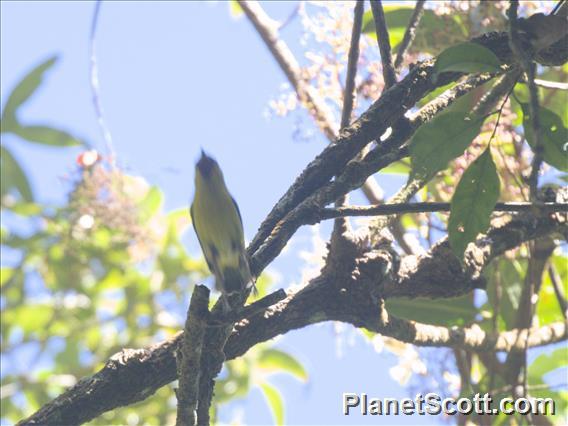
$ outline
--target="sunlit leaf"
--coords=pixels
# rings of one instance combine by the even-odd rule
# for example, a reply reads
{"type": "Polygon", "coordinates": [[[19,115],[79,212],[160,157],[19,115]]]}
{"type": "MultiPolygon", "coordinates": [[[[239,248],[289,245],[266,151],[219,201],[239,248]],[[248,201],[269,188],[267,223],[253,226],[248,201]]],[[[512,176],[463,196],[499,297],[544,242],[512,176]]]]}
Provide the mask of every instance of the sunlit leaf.
{"type": "Polygon", "coordinates": [[[267,349],[260,354],[258,361],[258,367],[271,372],[286,372],[291,374],[300,380],[307,381],[308,375],[303,366],[294,357],[287,353],[276,349],[267,349]]]}
{"type": "Polygon", "coordinates": [[[15,270],[14,268],[6,267],[1,267],[0,270],[0,287],[3,287],[11,278],[14,274],[15,270]]]}
{"type": "MultiPolygon", "coordinates": [[[[541,142],[543,146],[543,157],[546,162],[558,169],[564,171],[568,171],[568,149],[565,149],[565,144],[568,143],[568,130],[565,126],[561,118],[554,112],[541,106],[539,114],[541,130],[541,142]]],[[[536,143],[533,130],[532,121],[530,117],[530,109],[527,103],[521,104],[523,112],[523,126],[526,138],[531,148],[535,149],[536,143]]]]}
{"type": "Polygon", "coordinates": [[[144,221],[149,219],[155,215],[159,211],[163,205],[164,196],[162,191],[156,186],[152,186],[144,198],[140,203],[139,206],[141,218],[144,221]]]}
{"type": "Polygon", "coordinates": [[[492,158],[489,146],[468,168],[464,173],[456,189],[452,198],[450,215],[448,225],[449,242],[456,256],[461,259],[468,244],[475,239],[478,234],[486,231],[490,223],[490,216],[500,195],[500,183],[496,168],[492,158]]]}
{"type": "Polygon", "coordinates": [[[238,18],[242,16],[244,12],[238,2],[239,1],[233,0],[229,0],[228,4],[229,6],[229,10],[231,17],[236,18],[238,18]]]}
{"type": "Polygon", "coordinates": [[[496,72],[500,70],[501,63],[495,54],[490,50],[479,44],[470,42],[467,42],[449,47],[438,55],[434,67],[434,79],[441,73],[451,71],[469,73],[496,72]]]}
{"type": "Polygon", "coordinates": [[[0,149],[0,166],[1,180],[0,184],[1,190],[1,197],[3,197],[13,189],[17,190],[24,200],[29,202],[33,201],[32,191],[25,173],[24,172],[18,163],[11,154],[5,147],[1,146],[0,149]]]}
{"type": "Polygon", "coordinates": [[[17,84],[8,97],[2,115],[2,121],[10,117],[14,117],[18,108],[34,93],[41,83],[45,72],[54,65],[57,59],[57,56],[53,56],[48,59],[37,66],[32,70],[17,84]]]}
{"type": "Polygon", "coordinates": [[[384,168],[380,170],[380,173],[388,174],[392,174],[405,175],[409,173],[411,169],[410,165],[403,161],[397,161],[384,168]]]}
{"type": "Polygon", "coordinates": [[[568,362],[568,347],[565,346],[557,349],[548,354],[541,354],[529,365],[529,375],[531,379],[538,378],[542,380],[544,375],[556,369],[566,367],[568,362]]]}
{"type": "Polygon", "coordinates": [[[21,216],[29,217],[31,216],[35,216],[41,213],[43,209],[41,205],[34,203],[22,202],[16,204],[10,208],[11,211],[21,216]]]}
{"type": "MultiPolygon", "coordinates": [[[[463,26],[450,16],[437,15],[433,10],[425,9],[417,29],[414,42],[411,46],[411,50],[418,50],[434,54],[438,52],[440,48],[454,38],[461,39],[465,34],[463,26]],[[440,37],[440,34],[445,34],[447,37],[440,37]]],[[[385,19],[389,32],[389,37],[391,46],[394,50],[402,39],[412,15],[414,7],[405,5],[391,5],[385,4],[383,8],[385,13],[385,19]]],[[[362,32],[372,37],[376,36],[375,25],[371,9],[364,13],[363,19],[362,32]]]]}
{"type": "Polygon", "coordinates": [[[28,125],[24,126],[17,126],[11,130],[11,132],[28,141],[44,145],[67,147],[84,145],[84,142],[70,134],[62,130],[43,125],[28,125]]]}
{"type": "Polygon", "coordinates": [[[429,177],[446,167],[449,161],[463,154],[474,138],[479,134],[481,126],[485,118],[481,117],[469,118],[466,112],[453,112],[445,114],[441,114],[423,125],[417,130],[410,143],[410,150],[413,176],[429,177]]]}
{"type": "Polygon", "coordinates": [[[260,386],[265,397],[269,405],[276,425],[284,425],[284,402],[282,397],[279,391],[274,387],[266,383],[260,384],[260,386]]]}
{"type": "Polygon", "coordinates": [[[467,295],[462,297],[454,298],[433,300],[425,298],[403,299],[386,299],[386,309],[393,315],[408,319],[438,325],[443,325],[447,326],[454,325],[462,325],[471,321],[475,318],[477,310],[473,305],[471,297],[467,295]]]}

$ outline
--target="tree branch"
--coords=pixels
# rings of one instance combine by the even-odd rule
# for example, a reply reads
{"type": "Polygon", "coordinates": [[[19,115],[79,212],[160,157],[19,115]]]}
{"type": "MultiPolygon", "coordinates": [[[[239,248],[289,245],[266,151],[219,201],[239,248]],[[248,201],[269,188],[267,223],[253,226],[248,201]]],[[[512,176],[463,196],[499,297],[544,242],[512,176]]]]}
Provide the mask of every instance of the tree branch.
{"type": "MultiPolygon", "coordinates": [[[[465,257],[466,264],[464,271],[458,261],[451,262],[448,254],[441,251],[447,242],[434,247],[426,258],[440,258],[438,262],[415,261],[408,255],[409,261],[403,262],[397,284],[385,282],[382,291],[377,272],[381,267],[379,258],[372,258],[371,252],[352,260],[346,255],[343,262],[330,262],[342,268],[353,268],[340,274],[329,268],[297,292],[288,295],[285,299],[252,317],[237,324],[227,339],[222,359],[232,359],[242,355],[253,346],[295,329],[323,321],[341,321],[420,346],[451,346],[473,351],[522,351],[527,330],[513,330],[496,335],[486,333],[475,326],[463,329],[434,326],[381,315],[382,311],[369,292],[380,291],[383,297],[413,297],[425,283],[435,289],[435,294],[422,292],[416,296],[449,297],[454,293],[450,289],[460,286],[464,280],[471,284],[480,275],[482,267],[496,256],[524,241],[566,230],[566,220],[557,215],[536,219],[529,215],[493,230],[469,247],[465,257]],[[451,282],[446,281],[448,269],[454,278],[451,282]],[[442,278],[438,286],[431,283],[442,278]],[[516,340],[520,335],[522,344],[516,340]]],[[[18,424],[41,424],[52,425],[85,423],[107,411],[145,399],[161,387],[177,378],[175,353],[183,338],[181,333],[149,349],[137,350],[127,349],[112,357],[101,371],[92,376],[82,379],[72,388],[18,424]]],[[[565,323],[556,323],[532,329],[529,334],[528,347],[534,347],[566,340],[568,331],[565,323]]],[[[204,346],[202,353],[208,358],[219,356],[204,346]]]]}
{"type": "MultiPolygon", "coordinates": [[[[277,26],[264,11],[259,3],[255,1],[238,1],[245,14],[270,51],[291,84],[300,100],[331,144],[337,139],[338,127],[328,106],[313,87],[303,78],[301,68],[292,52],[284,41],[278,37],[277,26]]],[[[371,178],[368,183],[364,184],[362,190],[372,203],[379,197],[378,184],[371,178]]]]}
{"type": "Polygon", "coordinates": [[[397,83],[396,74],[392,61],[390,41],[383,8],[381,0],[370,0],[370,3],[374,20],[377,40],[380,52],[383,71],[383,76],[385,84],[384,92],[397,83]]]}
{"type": "MultiPolygon", "coordinates": [[[[446,212],[450,211],[450,203],[438,202],[413,202],[415,203],[393,204],[384,204],[372,206],[349,206],[337,208],[325,208],[320,211],[320,220],[325,220],[349,216],[378,216],[411,213],[440,212],[446,212]]],[[[528,212],[533,211],[541,213],[562,212],[568,212],[568,203],[532,203],[516,202],[506,203],[500,202],[495,205],[494,212],[528,212]]]]}
{"type": "Polygon", "coordinates": [[[395,59],[394,66],[396,72],[399,71],[404,59],[406,53],[413,41],[415,37],[417,27],[423,14],[425,0],[417,0],[414,10],[412,14],[408,25],[404,34],[403,39],[399,45],[398,51],[395,59]]]}
{"type": "Polygon", "coordinates": [[[203,341],[209,313],[208,307],[209,301],[209,289],[202,285],[195,285],[189,306],[182,340],[179,349],[177,357],[177,366],[179,382],[179,387],[176,392],[178,402],[177,407],[177,411],[176,426],[194,426],[197,422],[196,411],[199,398],[199,383],[201,367],[201,360],[203,341]]]}

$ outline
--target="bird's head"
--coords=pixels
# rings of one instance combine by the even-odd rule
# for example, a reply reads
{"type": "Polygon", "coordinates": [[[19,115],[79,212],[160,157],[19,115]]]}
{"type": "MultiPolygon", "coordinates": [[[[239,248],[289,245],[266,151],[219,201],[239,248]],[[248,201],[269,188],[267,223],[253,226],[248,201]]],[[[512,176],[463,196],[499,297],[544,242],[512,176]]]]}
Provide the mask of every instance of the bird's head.
{"type": "Polygon", "coordinates": [[[202,149],[200,158],[196,164],[195,174],[196,184],[198,186],[202,184],[211,185],[217,185],[221,184],[224,188],[224,180],[222,172],[216,160],[211,157],[202,149]]]}

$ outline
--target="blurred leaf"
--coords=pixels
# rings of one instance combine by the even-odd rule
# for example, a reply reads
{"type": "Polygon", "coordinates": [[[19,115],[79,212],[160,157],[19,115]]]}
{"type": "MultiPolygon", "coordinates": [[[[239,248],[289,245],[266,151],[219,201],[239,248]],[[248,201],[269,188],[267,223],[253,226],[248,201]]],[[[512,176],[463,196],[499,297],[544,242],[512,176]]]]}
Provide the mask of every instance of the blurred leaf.
{"type": "Polygon", "coordinates": [[[522,290],[524,286],[524,277],[526,266],[526,260],[520,260],[516,259],[512,261],[510,259],[500,258],[491,263],[484,273],[488,281],[487,293],[492,312],[496,307],[495,294],[495,288],[498,279],[501,287],[501,298],[499,304],[499,317],[503,319],[505,329],[510,329],[515,328],[517,312],[520,301],[522,290]]]}
{"type": "Polygon", "coordinates": [[[163,205],[164,196],[162,191],[156,186],[152,186],[147,193],[143,200],[139,203],[140,214],[142,221],[146,221],[153,217],[161,208],[163,205]]]}
{"type": "Polygon", "coordinates": [[[42,206],[35,203],[20,202],[11,207],[10,210],[18,215],[27,217],[39,215],[43,210],[42,206]]]}
{"type": "Polygon", "coordinates": [[[429,177],[446,167],[449,161],[463,154],[474,138],[479,134],[481,126],[485,118],[481,117],[475,117],[469,118],[466,112],[452,112],[439,115],[430,121],[420,126],[414,135],[410,143],[410,150],[412,165],[412,176],[418,176],[429,177]]]}
{"type": "Polygon", "coordinates": [[[29,202],[33,201],[33,195],[28,181],[26,175],[18,163],[6,148],[0,145],[0,159],[1,181],[0,185],[1,189],[0,194],[2,198],[13,189],[16,189],[23,199],[29,202]]]}
{"type": "Polygon", "coordinates": [[[231,17],[236,18],[238,18],[242,16],[244,12],[238,2],[239,1],[233,0],[229,0],[228,4],[229,6],[229,10],[231,17]]]}
{"type": "Polygon", "coordinates": [[[548,354],[541,354],[533,361],[529,367],[529,377],[531,380],[538,379],[543,380],[544,375],[558,368],[566,367],[568,362],[568,347],[561,347],[548,354]]]}
{"type": "MultiPolygon", "coordinates": [[[[560,306],[549,274],[546,271],[543,275],[543,280],[539,294],[538,304],[536,306],[536,314],[538,317],[540,324],[548,324],[557,321],[562,321],[564,317],[560,306]]],[[[563,286],[563,293],[568,295],[568,258],[564,255],[556,255],[549,258],[549,260],[556,270],[560,278],[560,285],[563,286]]]]}
{"type": "MultiPolygon", "coordinates": [[[[554,112],[546,108],[540,107],[539,111],[541,130],[541,142],[543,145],[543,157],[545,161],[554,167],[562,171],[568,171],[568,151],[563,149],[564,144],[568,142],[568,130],[565,126],[561,118],[554,112]]],[[[533,150],[535,149],[535,141],[530,114],[530,109],[529,104],[522,103],[523,117],[523,126],[526,139],[533,150]]]]}
{"type": "Polygon", "coordinates": [[[452,197],[450,214],[448,225],[449,242],[456,256],[461,259],[468,244],[475,239],[478,234],[487,230],[490,223],[490,216],[500,195],[500,183],[496,168],[491,155],[490,147],[487,147],[483,153],[472,163],[464,173],[452,197]]]}
{"type": "MultiPolygon", "coordinates": [[[[15,116],[17,109],[34,93],[41,83],[45,72],[54,65],[57,59],[57,56],[53,56],[48,59],[37,66],[24,77],[11,92],[6,102],[2,116],[2,122],[7,119],[9,123],[15,116]]],[[[6,128],[2,131],[10,131],[10,128],[6,128]]]]}
{"type": "Polygon", "coordinates": [[[68,133],[64,131],[42,125],[28,125],[24,126],[18,126],[12,129],[11,132],[28,141],[45,145],[65,147],[84,145],[82,141],[68,133]]]}
{"type": "Polygon", "coordinates": [[[287,353],[276,349],[267,349],[262,352],[258,359],[258,367],[271,372],[279,372],[283,371],[291,374],[301,381],[307,381],[308,375],[306,371],[299,361],[297,361],[294,357],[287,353]]]}
{"type": "MultiPolygon", "coordinates": [[[[425,9],[417,29],[415,40],[410,50],[418,50],[434,54],[438,53],[439,49],[454,38],[459,39],[466,35],[463,26],[450,16],[445,16],[437,15],[433,10],[425,9]],[[445,38],[440,36],[445,34],[445,38]]],[[[412,15],[414,7],[405,5],[384,5],[385,19],[389,32],[390,44],[394,50],[402,39],[412,15]]],[[[363,19],[362,32],[373,37],[376,37],[375,23],[373,18],[372,11],[370,10],[364,13],[363,19]]]]}
{"type": "Polygon", "coordinates": [[[501,63],[495,54],[490,50],[476,43],[468,42],[464,42],[450,47],[440,53],[435,62],[433,79],[435,80],[440,73],[451,71],[469,73],[496,72],[500,70],[501,63]]]}
{"type": "Polygon", "coordinates": [[[284,402],[282,397],[279,391],[274,387],[266,383],[260,384],[260,386],[268,403],[272,413],[276,425],[284,425],[284,402]]]}
{"type": "Polygon", "coordinates": [[[472,299],[470,295],[454,298],[434,300],[425,298],[405,299],[386,299],[386,309],[392,314],[403,318],[427,323],[437,325],[451,326],[452,325],[462,325],[470,322],[474,320],[477,310],[472,303],[472,299]]]}
{"type": "Polygon", "coordinates": [[[379,171],[380,173],[389,174],[394,174],[405,175],[409,173],[411,169],[410,165],[407,162],[403,161],[397,161],[384,168],[379,171]]]}
{"type": "Polygon", "coordinates": [[[14,268],[6,267],[1,267],[0,270],[0,288],[4,286],[12,277],[14,274],[15,270],[14,268]]]}

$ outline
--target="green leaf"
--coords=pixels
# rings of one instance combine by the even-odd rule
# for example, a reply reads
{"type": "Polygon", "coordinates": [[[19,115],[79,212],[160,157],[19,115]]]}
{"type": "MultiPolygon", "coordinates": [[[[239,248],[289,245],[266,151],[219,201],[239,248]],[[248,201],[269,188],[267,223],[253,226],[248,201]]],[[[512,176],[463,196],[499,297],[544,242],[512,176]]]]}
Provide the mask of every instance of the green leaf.
{"type": "Polygon", "coordinates": [[[568,362],[568,347],[561,347],[548,354],[542,354],[537,357],[529,367],[529,375],[532,380],[543,380],[544,375],[558,368],[566,367],[566,363],[568,362]]]}
{"type": "Polygon", "coordinates": [[[497,305],[499,316],[503,321],[503,327],[500,329],[510,329],[515,328],[517,313],[520,302],[522,291],[524,287],[524,277],[526,269],[526,259],[516,259],[512,260],[503,258],[499,258],[492,262],[486,270],[484,274],[488,281],[487,293],[492,312],[495,312],[497,305]],[[500,285],[500,301],[495,300],[496,292],[495,286],[500,285]]]}
{"type": "Polygon", "coordinates": [[[409,173],[411,169],[410,170],[410,166],[407,162],[403,161],[397,161],[384,168],[379,171],[381,173],[388,174],[392,174],[405,175],[409,173]]]}
{"type": "Polygon", "coordinates": [[[11,154],[5,147],[1,146],[0,149],[0,170],[1,176],[0,189],[0,195],[2,198],[13,189],[16,189],[23,199],[28,202],[33,202],[33,194],[26,175],[18,163],[11,154]]]}
{"type": "Polygon", "coordinates": [[[238,18],[242,16],[244,12],[243,11],[238,1],[234,0],[229,0],[228,4],[229,6],[229,11],[232,18],[238,18]]]}
{"type": "Polygon", "coordinates": [[[54,65],[57,59],[57,56],[53,56],[48,59],[37,66],[26,75],[17,85],[10,94],[4,108],[2,116],[2,121],[6,120],[9,122],[14,119],[17,109],[34,93],[41,83],[45,72],[54,65]]]}
{"type": "Polygon", "coordinates": [[[10,210],[15,213],[21,216],[27,217],[36,216],[40,214],[43,210],[42,206],[35,203],[24,202],[20,202],[11,207],[10,210]]]}
{"type": "Polygon", "coordinates": [[[267,349],[260,354],[258,361],[258,367],[273,372],[283,371],[291,374],[300,380],[307,381],[308,375],[301,363],[292,356],[285,352],[275,349],[267,349]]]}
{"type": "Polygon", "coordinates": [[[276,388],[269,384],[263,382],[260,386],[266,398],[272,412],[274,420],[276,425],[284,425],[284,402],[282,397],[280,393],[276,388]]]}
{"type": "Polygon", "coordinates": [[[468,117],[466,112],[450,112],[437,116],[429,122],[425,123],[417,130],[410,143],[410,152],[412,164],[412,176],[430,177],[447,166],[448,162],[462,154],[479,133],[485,117],[468,117]]]}
{"type": "MultiPolygon", "coordinates": [[[[540,107],[539,112],[541,131],[541,142],[543,145],[543,157],[545,161],[554,167],[562,171],[568,171],[568,151],[564,149],[564,144],[568,143],[568,130],[565,126],[560,116],[548,109],[540,107]]],[[[523,112],[523,127],[527,141],[531,148],[535,149],[535,141],[530,114],[530,108],[528,103],[522,103],[521,105],[523,112]]]]}
{"type": "MultiPolygon", "coordinates": [[[[412,51],[420,51],[434,54],[438,52],[442,42],[444,45],[454,38],[461,39],[466,35],[463,26],[450,16],[445,16],[437,15],[433,10],[425,9],[416,32],[416,36],[411,48],[412,51]],[[447,37],[439,37],[444,34],[447,37]]],[[[390,43],[394,50],[403,38],[403,37],[409,22],[413,13],[414,7],[403,5],[391,5],[385,4],[384,8],[385,14],[385,19],[389,32],[390,43]]],[[[370,10],[364,13],[363,19],[362,32],[373,37],[377,36],[372,11],[370,10]]]]}
{"type": "Polygon", "coordinates": [[[28,141],[45,145],[65,147],[84,145],[82,141],[67,132],[57,129],[42,125],[28,125],[24,126],[17,126],[11,130],[11,132],[28,141]]]}
{"type": "Polygon", "coordinates": [[[437,58],[434,67],[434,80],[440,73],[451,71],[469,73],[496,72],[500,70],[501,63],[495,54],[490,50],[476,43],[468,42],[464,42],[450,47],[441,52],[437,58]]]}
{"type": "Polygon", "coordinates": [[[159,211],[163,204],[164,196],[162,191],[156,186],[152,186],[147,193],[145,197],[141,201],[139,205],[141,219],[145,221],[151,218],[159,211]]]}
{"type": "Polygon", "coordinates": [[[452,198],[450,215],[448,225],[449,242],[456,256],[461,259],[468,243],[474,240],[479,233],[486,231],[490,223],[490,216],[499,197],[500,191],[500,183],[496,168],[492,158],[489,146],[478,159],[474,161],[464,173],[458,185],[452,198]]]}
{"type": "Polygon", "coordinates": [[[473,305],[470,294],[456,298],[433,300],[425,298],[405,299],[390,299],[386,300],[386,309],[393,315],[412,320],[437,325],[449,326],[454,325],[462,325],[471,321],[475,318],[477,310],[473,305]]]}
{"type": "Polygon", "coordinates": [[[8,282],[14,274],[15,270],[14,268],[5,267],[1,267],[0,270],[0,288],[4,286],[4,284],[8,282]]]}

